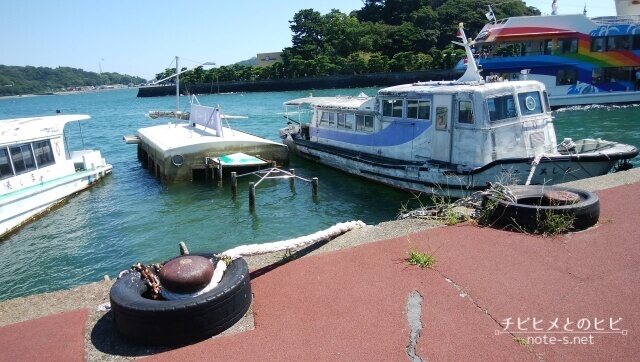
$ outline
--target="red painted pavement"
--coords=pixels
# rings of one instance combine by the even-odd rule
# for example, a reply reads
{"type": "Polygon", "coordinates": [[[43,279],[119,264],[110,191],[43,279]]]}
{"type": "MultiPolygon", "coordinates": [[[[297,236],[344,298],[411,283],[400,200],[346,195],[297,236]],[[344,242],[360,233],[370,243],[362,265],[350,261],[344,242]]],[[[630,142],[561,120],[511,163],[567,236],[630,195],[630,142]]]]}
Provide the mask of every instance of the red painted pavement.
{"type": "MultiPolygon", "coordinates": [[[[407,299],[412,290],[424,297],[421,306],[423,328],[415,347],[416,354],[426,360],[630,360],[640,354],[640,254],[638,222],[640,207],[640,182],[597,192],[601,200],[600,223],[589,230],[550,238],[478,227],[468,223],[428,230],[411,235],[299,259],[270,271],[253,280],[255,330],[217,338],[149,357],[159,361],[190,360],[374,360],[397,361],[408,360],[407,347],[410,342],[410,327],[407,321],[407,299]],[[436,270],[428,270],[408,265],[405,260],[411,247],[424,251],[432,250],[437,259],[436,270]]],[[[31,331],[33,339],[60,332],[59,324],[42,322],[43,318],[23,324],[38,322],[38,331],[31,331]]],[[[0,329],[2,341],[12,336],[18,343],[25,328],[21,323],[0,329]]],[[[74,325],[68,329],[76,331],[74,345],[82,342],[82,327],[74,325]]],[[[46,318],[72,319],[76,312],[46,318]]]]}
{"type": "Polygon", "coordinates": [[[58,361],[63,362],[84,361],[84,331],[89,311],[85,308],[22,322],[0,328],[0,361],[58,361]]]}

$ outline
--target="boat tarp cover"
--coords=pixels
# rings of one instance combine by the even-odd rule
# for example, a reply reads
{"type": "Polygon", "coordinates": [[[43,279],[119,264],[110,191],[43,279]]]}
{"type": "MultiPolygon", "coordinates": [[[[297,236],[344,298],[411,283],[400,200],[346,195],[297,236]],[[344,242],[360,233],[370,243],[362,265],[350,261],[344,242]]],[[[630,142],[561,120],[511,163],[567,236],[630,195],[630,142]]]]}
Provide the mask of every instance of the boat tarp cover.
{"type": "Polygon", "coordinates": [[[218,159],[223,166],[240,166],[247,165],[245,166],[266,164],[266,162],[262,160],[252,156],[247,155],[243,153],[235,153],[233,154],[219,157],[218,159]]]}

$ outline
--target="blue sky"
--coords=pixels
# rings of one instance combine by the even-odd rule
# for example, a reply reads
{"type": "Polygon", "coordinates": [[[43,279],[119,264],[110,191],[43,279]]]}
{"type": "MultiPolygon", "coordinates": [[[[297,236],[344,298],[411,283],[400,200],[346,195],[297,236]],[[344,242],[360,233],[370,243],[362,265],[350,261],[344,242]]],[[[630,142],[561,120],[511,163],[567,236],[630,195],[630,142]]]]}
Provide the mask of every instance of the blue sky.
{"type": "MultiPolygon", "coordinates": [[[[174,66],[175,55],[180,57],[180,66],[190,68],[202,62],[215,62],[218,66],[231,64],[254,57],[258,53],[279,51],[291,45],[290,21],[296,12],[310,7],[324,15],[334,8],[346,13],[363,7],[362,0],[198,0],[183,1],[153,0],[112,0],[102,1],[80,0],[0,0],[0,45],[0,64],[7,65],[46,67],[68,66],[95,72],[115,72],[151,79],[166,68],[174,66]]],[[[614,0],[594,0],[578,1],[558,0],[560,13],[581,13],[586,2],[589,16],[615,15],[614,0]]],[[[527,1],[527,5],[537,7],[544,13],[550,13],[552,0],[539,1],[527,1]]]]}

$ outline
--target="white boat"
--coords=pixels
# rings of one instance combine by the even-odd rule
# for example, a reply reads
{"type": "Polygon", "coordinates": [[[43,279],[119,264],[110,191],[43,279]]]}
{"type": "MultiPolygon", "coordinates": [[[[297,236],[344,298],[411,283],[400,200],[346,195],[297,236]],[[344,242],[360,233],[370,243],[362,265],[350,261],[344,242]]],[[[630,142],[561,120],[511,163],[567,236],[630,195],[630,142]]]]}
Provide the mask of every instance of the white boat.
{"type": "Polygon", "coordinates": [[[0,190],[0,239],[16,230],[24,224],[49,210],[57,204],[80,191],[95,184],[100,179],[111,172],[112,168],[97,150],[87,150],[71,151],[67,149],[64,134],[65,123],[90,119],[89,115],[58,115],[52,116],[0,120],[0,181],[2,186],[0,190]]]}
{"type": "Polygon", "coordinates": [[[249,172],[264,165],[270,165],[274,162],[284,164],[289,162],[288,148],[283,144],[231,128],[229,124],[224,128],[223,120],[248,117],[223,115],[219,105],[215,107],[201,106],[194,95],[190,97],[190,111],[180,111],[179,100],[179,75],[188,70],[178,71],[178,57],[176,57],[176,73],[155,83],[176,77],[176,111],[149,111],[149,118],[169,117],[172,121],[159,125],[137,129],[137,135],[124,136],[125,143],[138,145],[138,158],[146,168],[153,170],[154,174],[166,182],[189,181],[216,177],[217,172],[221,176],[223,164],[225,169],[249,172]],[[240,160],[232,163],[228,160],[240,160]]]}
{"type": "MultiPolygon", "coordinates": [[[[586,17],[586,5],[584,14],[559,14],[557,7],[550,15],[513,17],[497,20],[490,6],[487,16],[490,20],[476,36],[474,46],[476,62],[482,66],[485,76],[495,76],[513,80],[525,77],[542,82],[546,86],[552,108],[597,104],[611,104],[640,103],[640,89],[636,83],[636,71],[640,69],[640,36],[637,31],[640,24],[640,1],[615,0],[617,16],[586,17]]],[[[463,70],[469,58],[462,60],[454,69],[463,70]]]]}
{"type": "MultiPolygon", "coordinates": [[[[532,80],[491,82],[484,82],[475,63],[471,61],[459,81],[441,82],[423,82],[380,89],[375,97],[308,97],[284,102],[289,124],[280,130],[281,139],[297,155],[360,176],[401,189],[423,193],[460,197],[487,187],[487,183],[523,184],[527,183],[548,185],[596,176],[631,167],[628,161],[639,153],[636,147],[598,139],[572,140],[567,138],[558,146],[545,85],[532,80]],[[310,121],[301,119],[310,107],[310,121]]],[[[472,59],[470,45],[460,23],[459,36],[468,56],[472,59]]]]}

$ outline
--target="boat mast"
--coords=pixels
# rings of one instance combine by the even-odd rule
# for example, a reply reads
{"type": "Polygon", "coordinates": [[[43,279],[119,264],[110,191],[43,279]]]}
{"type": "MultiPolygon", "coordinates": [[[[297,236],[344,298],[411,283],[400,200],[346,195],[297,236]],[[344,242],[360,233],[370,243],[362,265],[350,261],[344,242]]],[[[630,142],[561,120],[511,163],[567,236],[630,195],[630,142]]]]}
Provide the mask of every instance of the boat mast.
{"type": "Polygon", "coordinates": [[[176,86],[176,115],[177,119],[179,117],[178,113],[180,112],[179,97],[179,58],[180,57],[176,56],[176,82],[175,80],[176,86]]]}
{"type": "Polygon", "coordinates": [[[457,80],[460,82],[476,82],[483,83],[483,80],[480,74],[480,70],[477,65],[474,56],[473,52],[471,50],[471,46],[474,42],[470,42],[466,37],[463,27],[462,21],[458,26],[458,32],[457,36],[462,39],[462,42],[451,41],[452,43],[465,47],[466,56],[468,60],[466,70],[464,74],[457,80]]]}

